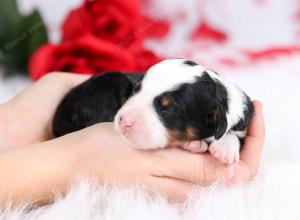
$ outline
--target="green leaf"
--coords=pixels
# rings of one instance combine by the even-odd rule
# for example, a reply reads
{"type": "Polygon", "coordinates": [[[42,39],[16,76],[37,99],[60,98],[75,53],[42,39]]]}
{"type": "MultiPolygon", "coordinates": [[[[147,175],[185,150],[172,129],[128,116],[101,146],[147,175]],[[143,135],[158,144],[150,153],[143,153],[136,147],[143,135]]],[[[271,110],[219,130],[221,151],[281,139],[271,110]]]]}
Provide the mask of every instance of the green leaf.
{"type": "Polygon", "coordinates": [[[4,26],[4,28],[0,28],[0,64],[4,64],[6,72],[12,73],[10,72],[27,73],[27,67],[30,57],[35,50],[43,44],[48,42],[48,38],[46,28],[44,24],[43,20],[39,12],[35,10],[29,15],[25,16],[21,16],[18,11],[15,4],[11,4],[7,3],[7,1],[16,3],[14,0],[0,0],[0,19],[1,19],[1,11],[3,11],[3,7],[8,7],[12,11],[14,22],[12,22],[8,19],[5,20],[0,20],[0,24],[4,26]],[[5,34],[1,31],[9,32],[9,34],[5,34]],[[14,26],[11,29],[9,26],[10,24],[14,26]]]}
{"type": "Polygon", "coordinates": [[[7,40],[8,40],[13,37],[13,36],[16,32],[21,22],[22,17],[19,12],[17,6],[16,0],[0,0],[0,44],[5,44],[7,40]]]}
{"type": "Polygon", "coordinates": [[[27,70],[27,66],[29,59],[33,52],[43,44],[47,43],[48,42],[48,38],[46,28],[40,14],[36,9],[33,13],[25,17],[22,21],[22,25],[24,36],[26,35],[26,36],[22,42],[20,42],[20,50],[22,50],[24,54],[22,58],[24,59],[20,60],[21,64],[20,68],[24,70],[27,70]]]}
{"type": "Polygon", "coordinates": [[[29,36],[28,39],[28,50],[30,56],[37,48],[38,48],[43,44],[44,44],[48,42],[48,38],[47,31],[42,18],[40,14],[36,9],[32,14],[26,17],[23,22],[26,27],[26,30],[29,36]]]}

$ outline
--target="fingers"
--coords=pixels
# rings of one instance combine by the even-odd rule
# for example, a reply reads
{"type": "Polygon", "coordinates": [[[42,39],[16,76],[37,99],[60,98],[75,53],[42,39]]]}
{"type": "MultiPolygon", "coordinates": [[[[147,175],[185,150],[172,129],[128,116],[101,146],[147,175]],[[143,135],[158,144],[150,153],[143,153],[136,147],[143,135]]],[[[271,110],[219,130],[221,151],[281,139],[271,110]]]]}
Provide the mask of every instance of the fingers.
{"type": "Polygon", "coordinates": [[[243,149],[240,156],[241,160],[239,163],[231,165],[225,165],[216,160],[208,154],[195,154],[177,149],[166,149],[154,152],[155,155],[158,159],[157,163],[155,163],[158,170],[156,171],[159,175],[191,182],[195,184],[204,185],[208,185],[218,180],[224,181],[229,184],[233,184],[245,182],[254,177],[257,171],[259,165],[265,134],[265,128],[261,102],[257,101],[254,101],[254,114],[249,126],[248,132],[244,142],[243,149]]]}
{"type": "Polygon", "coordinates": [[[46,81],[47,83],[51,82],[56,83],[61,83],[65,85],[69,89],[70,89],[82,83],[91,77],[91,75],[82,74],[78,74],[62,72],[53,72],[49,73],[40,79],[39,81],[46,81]]]}
{"type": "Polygon", "coordinates": [[[223,164],[215,159],[209,153],[203,154],[195,154],[179,149],[166,149],[155,152],[156,159],[155,163],[157,168],[155,171],[157,176],[162,176],[181,180],[204,186],[209,185],[215,182],[215,181],[230,182],[232,177],[234,176],[233,170],[231,166],[223,164]]]}
{"type": "Polygon", "coordinates": [[[265,135],[265,127],[263,114],[262,109],[262,103],[259,101],[255,101],[253,102],[254,106],[254,114],[249,126],[248,132],[246,137],[244,141],[244,145],[240,156],[241,160],[249,169],[250,174],[250,178],[253,178],[256,174],[259,164],[263,147],[265,135]]]}
{"type": "MultiPolygon", "coordinates": [[[[189,182],[193,184],[202,185],[202,186],[209,185],[217,181],[227,182],[229,183],[233,181],[237,183],[240,178],[246,179],[240,173],[241,169],[239,167],[226,165],[213,158],[209,153],[203,154],[196,154],[177,148],[167,148],[162,150],[147,151],[132,149],[137,152],[137,156],[142,165],[138,165],[139,169],[146,169],[153,176],[167,178],[180,181],[189,182]]],[[[114,141],[120,138],[113,128],[111,123],[101,123],[102,128],[105,128],[106,131],[110,131],[114,141]]],[[[99,130],[95,129],[95,137],[99,137],[99,130]]],[[[130,148],[129,143],[120,140],[120,144],[123,143],[130,148]]],[[[96,128],[98,125],[93,126],[96,128]]]]}

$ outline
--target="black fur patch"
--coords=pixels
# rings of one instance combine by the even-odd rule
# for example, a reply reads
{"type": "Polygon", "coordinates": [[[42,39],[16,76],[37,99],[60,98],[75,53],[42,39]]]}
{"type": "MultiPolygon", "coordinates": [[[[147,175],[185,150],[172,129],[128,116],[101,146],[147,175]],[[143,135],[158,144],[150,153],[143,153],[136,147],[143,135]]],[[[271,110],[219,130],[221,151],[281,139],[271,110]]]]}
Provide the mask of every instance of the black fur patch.
{"type": "Polygon", "coordinates": [[[241,151],[244,145],[244,138],[242,138],[238,137],[239,142],[240,146],[240,151],[241,151]]]}
{"type": "Polygon", "coordinates": [[[134,91],[133,84],[126,75],[130,75],[132,79],[139,76],[135,76],[129,73],[125,75],[124,73],[118,72],[109,72],[102,74],[96,75],[73,89],[67,94],[59,106],[54,117],[53,124],[53,135],[57,137],[69,133],[82,129],[100,122],[112,122],[116,113],[130,96],[132,95],[134,91]]]}
{"type": "Polygon", "coordinates": [[[158,96],[154,99],[153,105],[166,128],[172,131],[177,131],[175,132],[181,136],[176,138],[183,140],[189,140],[185,134],[186,128],[190,126],[199,132],[195,136],[194,140],[202,139],[213,136],[219,137],[223,135],[226,130],[227,126],[226,112],[228,111],[227,98],[227,92],[225,87],[220,82],[213,80],[205,71],[202,76],[197,78],[195,83],[189,84],[183,84],[174,91],[168,91],[158,96]],[[166,106],[161,105],[161,99],[166,95],[170,96],[173,100],[173,104],[166,106]],[[216,112],[215,117],[211,117],[211,112],[216,112]]]}
{"type": "Polygon", "coordinates": [[[194,66],[199,65],[195,62],[190,60],[185,60],[183,63],[190,66],[194,66]]]}

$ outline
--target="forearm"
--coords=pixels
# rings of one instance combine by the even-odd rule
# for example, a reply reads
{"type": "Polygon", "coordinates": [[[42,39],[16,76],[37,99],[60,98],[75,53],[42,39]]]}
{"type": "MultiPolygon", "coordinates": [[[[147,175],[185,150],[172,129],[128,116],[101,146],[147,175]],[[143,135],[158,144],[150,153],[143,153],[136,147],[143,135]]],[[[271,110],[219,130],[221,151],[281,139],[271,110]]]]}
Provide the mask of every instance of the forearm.
{"type": "Polygon", "coordinates": [[[64,194],[68,189],[71,183],[72,169],[72,163],[71,156],[65,151],[63,146],[61,146],[59,141],[55,140],[27,147],[22,149],[7,151],[0,154],[0,175],[1,179],[0,184],[0,204],[3,205],[8,201],[14,204],[18,204],[25,199],[32,204],[41,204],[50,202],[53,198],[53,193],[56,192],[64,194]]]}

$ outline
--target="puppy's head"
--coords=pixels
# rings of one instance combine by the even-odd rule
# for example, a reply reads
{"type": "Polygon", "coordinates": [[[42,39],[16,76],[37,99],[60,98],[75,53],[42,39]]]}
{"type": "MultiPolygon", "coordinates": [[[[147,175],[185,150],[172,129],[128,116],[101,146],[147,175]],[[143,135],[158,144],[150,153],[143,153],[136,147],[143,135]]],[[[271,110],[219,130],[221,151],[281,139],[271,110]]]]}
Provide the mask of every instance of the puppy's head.
{"type": "Polygon", "coordinates": [[[205,138],[210,138],[219,139],[226,132],[227,126],[226,112],[227,110],[226,89],[221,83],[219,76],[213,72],[205,69],[201,66],[191,61],[183,59],[171,59],[160,62],[149,69],[141,84],[140,90],[126,102],[118,112],[115,118],[115,128],[128,140],[132,142],[139,148],[147,149],[164,147],[168,145],[175,145],[183,141],[192,140],[197,140],[205,138]]]}

